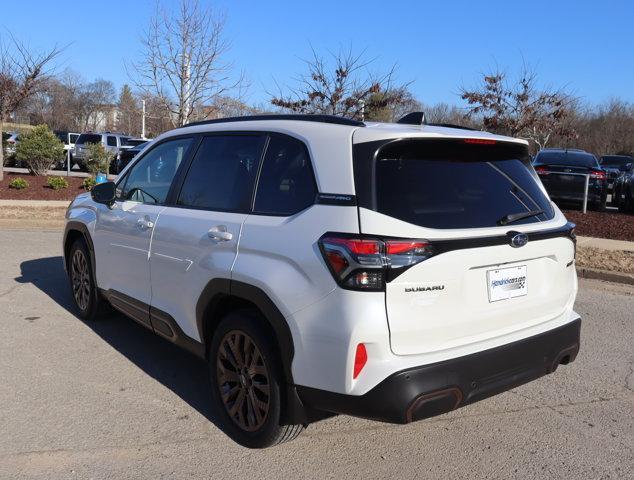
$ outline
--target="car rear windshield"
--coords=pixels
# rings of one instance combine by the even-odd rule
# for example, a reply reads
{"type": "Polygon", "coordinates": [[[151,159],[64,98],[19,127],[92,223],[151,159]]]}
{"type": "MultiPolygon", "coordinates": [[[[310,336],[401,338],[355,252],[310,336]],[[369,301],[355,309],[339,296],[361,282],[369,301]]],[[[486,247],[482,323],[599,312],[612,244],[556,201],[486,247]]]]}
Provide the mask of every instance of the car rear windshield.
{"type": "Polygon", "coordinates": [[[601,159],[601,165],[609,167],[620,167],[634,162],[634,158],[627,156],[602,156],[601,159]]]}
{"type": "Polygon", "coordinates": [[[78,138],[76,142],[76,144],[98,143],[102,142],[101,141],[101,135],[97,134],[81,134],[78,138]]]}
{"type": "Polygon", "coordinates": [[[126,138],[122,140],[122,145],[127,146],[137,146],[143,144],[147,142],[147,140],[140,139],[126,138]]]}
{"type": "Polygon", "coordinates": [[[562,152],[539,152],[533,164],[538,165],[576,166],[579,166],[589,168],[596,168],[598,165],[596,158],[591,154],[583,152],[560,151],[562,152]]]}
{"type": "Polygon", "coordinates": [[[374,178],[375,211],[419,226],[443,229],[494,227],[507,215],[539,210],[543,213],[513,222],[509,226],[548,220],[553,218],[554,213],[549,200],[543,192],[531,167],[526,149],[523,145],[503,144],[467,144],[462,141],[398,141],[381,148],[376,156],[374,178]]]}

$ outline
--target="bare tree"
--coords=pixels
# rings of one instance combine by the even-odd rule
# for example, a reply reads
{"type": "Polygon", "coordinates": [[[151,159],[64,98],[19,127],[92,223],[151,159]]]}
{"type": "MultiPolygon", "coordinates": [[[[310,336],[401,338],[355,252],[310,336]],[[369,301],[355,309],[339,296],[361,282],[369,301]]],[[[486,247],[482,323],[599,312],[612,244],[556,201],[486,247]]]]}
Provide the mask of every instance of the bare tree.
{"type": "Polygon", "coordinates": [[[369,67],[375,59],[366,59],[363,52],[357,55],[350,50],[331,53],[331,63],[326,62],[313,48],[311,59],[305,61],[308,72],[296,79],[297,86],[288,88],[288,93],[284,94],[281,90],[278,95],[271,98],[271,104],[292,112],[308,114],[327,114],[359,119],[390,120],[394,115],[393,110],[399,105],[410,102],[406,85],[394,86],[393,81],[396,65],[392,66],[387,72],[377,75],[369,72],[369,67]]]}
{"type": "Polygon", "coordinates": [[[485,128],[501,134],[524,137],[532,141],[538,149],[544,148],[549,142],[552,136],[567,137],[575,135],[566,119],[575,98],[561,89],[553,90],[542,90],[537,87],[537,74],[524,65],[517,81],[509,82],[506,73],[499,70],[483,75],[481,86],[474,89],[461,88],[461,98],[467,101],[469,108],[467,114],[469,118],[481,120],[485,128]]]}
{"type": "MultiPolygon", "coordinates": [[[[55,58],[61,53],[61,49],[56,46],[50,50],[42,53],[34,53],[25,45],[11,36],[11,40],[8,45],[0,41],[0,131],[2,131],[2,125],[9,119],[11,114],[17,110],[30,98],[42,88],[43,82],[50,73],[49,67],[55,58]]],[[[3,180],[3,148],[0,148],[0,180],[3,180]]]]}
{"type": "Polygon", "coordinates": [[[156,13],[151,20],[147,33],[142,40],[143,58],[140,62],[133,64],[131,75],[135,85],[143,92],[159,99],[170,119],[173,126],[182,126],[197,115],[205,117],[205,110],[200,108],[211,103],[229,90],[241,85],[242,79],[232,84],[229,79],[230,64],[224,62],[223,58],[228,49],[228,44],[223,40],[224,18],[211,10],[202,8],[197,0],[182,0],[175,15],[158,7],[156,13]]]}

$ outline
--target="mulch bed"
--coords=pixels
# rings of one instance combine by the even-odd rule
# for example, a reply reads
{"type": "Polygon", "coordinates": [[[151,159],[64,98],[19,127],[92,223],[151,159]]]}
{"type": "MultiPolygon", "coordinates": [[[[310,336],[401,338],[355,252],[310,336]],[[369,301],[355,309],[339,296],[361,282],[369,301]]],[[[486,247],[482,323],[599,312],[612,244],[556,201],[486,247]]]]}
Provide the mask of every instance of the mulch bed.
{"type": "Polygon", "coordinates": [[[614,212],[599,212],[589,211],[585,214],[577,210],[566,210],[562,212],[568,219],[577,225],[576,230],[577,235],[618,240],[634,241],[634,215],[614,212]]]}
{"type": "Polygon", "coordinates": [[[74,199],[76,195],[85,192],[82,186],[84,178],[78,177],[68,177],[64,175],[60,175],[68,181],[68,188],[58,190],[54,190],[47,185],[47,176],[35,176],[23,174],[17,174],[5,172],[4,178],[0,183],[0,199],[21,200],[70,200],[74,199]],[[28,182],[29,187],[20,190],[9,188],[9,183],[14,179],[19,177],[22,178],[28,182]]]}

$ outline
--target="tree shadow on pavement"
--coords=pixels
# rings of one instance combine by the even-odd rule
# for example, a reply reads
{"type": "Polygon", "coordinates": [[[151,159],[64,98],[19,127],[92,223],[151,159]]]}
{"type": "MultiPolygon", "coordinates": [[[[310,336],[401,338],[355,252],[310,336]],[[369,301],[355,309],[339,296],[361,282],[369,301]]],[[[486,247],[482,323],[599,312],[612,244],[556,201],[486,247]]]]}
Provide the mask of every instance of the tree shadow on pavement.
{"type": "MultiPolygon", "coordinates": [[[[206,363],[200,359],[156,335],[132,320],[113,310],[111,314],[97,321],[85,321],[84,323],[105,341],[122,354],[147,374],[171,390],[204,416],[218,426],[217,417],[211,406],[210,385],[206,363]]],[[[17,282],[32,284],[73,315],[76,315],[69,284],[64,270],[62,256],[57,256],[26,261],[21,263],[21,277],[14,278],[17,282]]]]}

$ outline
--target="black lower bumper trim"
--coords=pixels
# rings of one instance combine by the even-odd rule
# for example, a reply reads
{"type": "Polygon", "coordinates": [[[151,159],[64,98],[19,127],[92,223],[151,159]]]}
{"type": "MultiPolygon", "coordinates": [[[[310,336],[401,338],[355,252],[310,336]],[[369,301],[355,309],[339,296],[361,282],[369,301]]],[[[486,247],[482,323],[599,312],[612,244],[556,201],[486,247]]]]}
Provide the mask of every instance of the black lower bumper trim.
{"type": "Polygon", "coordinates": [[[406,423],[444,413],[510,389],[555,371],[559,364],[573,362],[579,350],[581,320],[578,319],[563,326],[526,339],[466,356],[409,369],[393,374],[364,395],[358,396],[340,394],[297,385],[298,394],[304,404],[316,409],[394,423],[406,423]]]}

